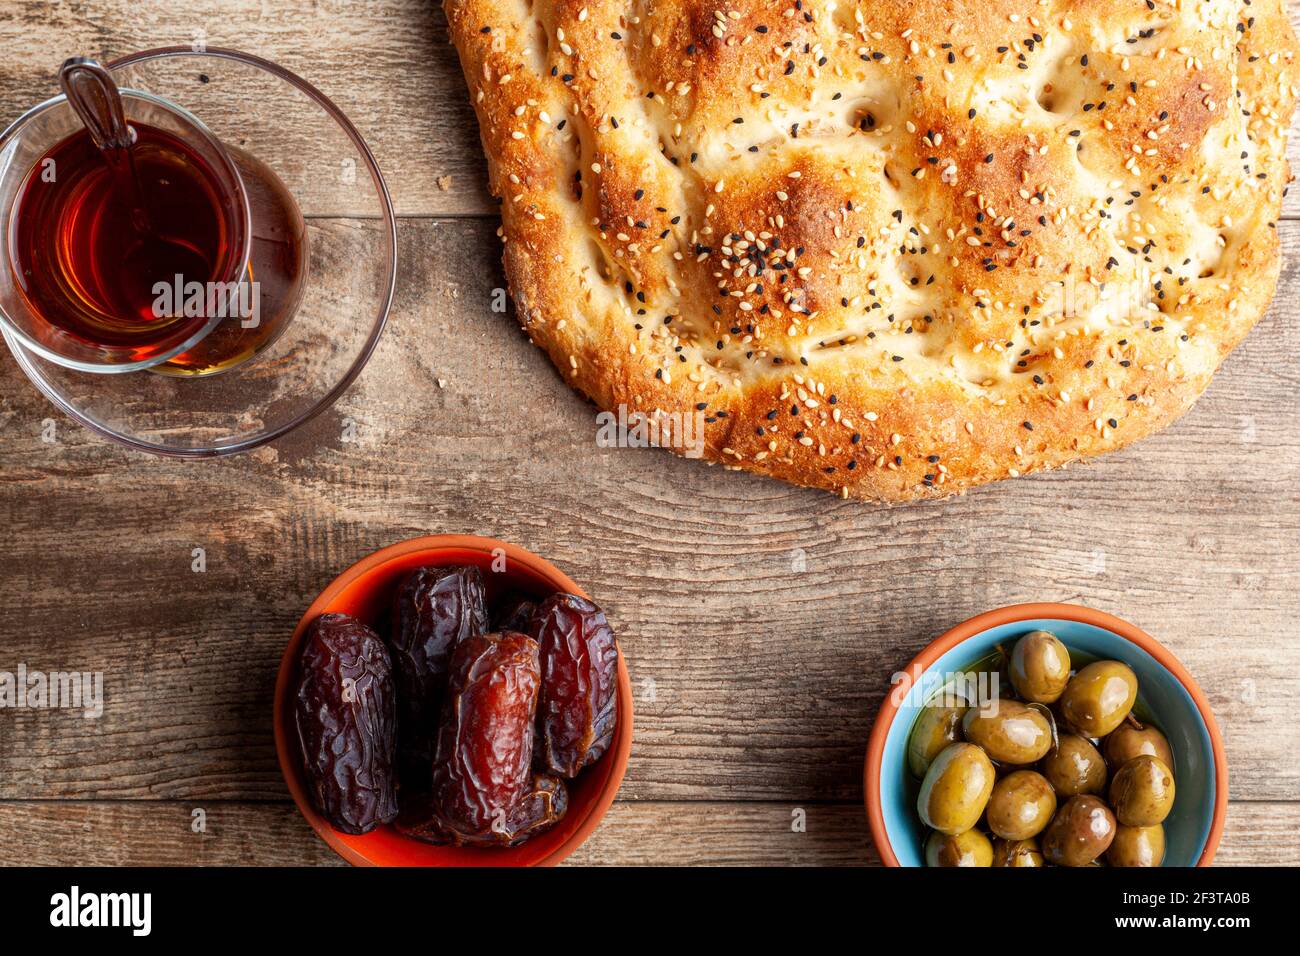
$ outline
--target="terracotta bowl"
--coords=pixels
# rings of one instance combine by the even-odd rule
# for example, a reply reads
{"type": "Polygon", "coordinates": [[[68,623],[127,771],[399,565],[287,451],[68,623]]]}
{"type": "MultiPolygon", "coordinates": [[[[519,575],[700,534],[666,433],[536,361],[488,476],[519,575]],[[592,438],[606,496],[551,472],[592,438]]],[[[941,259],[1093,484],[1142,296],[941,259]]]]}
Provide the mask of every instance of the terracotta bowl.
{"type": "Polygon", "coordinates": [[[988,612],[961,623],[928,645],[908,666],[883,703],[870,736],[864,771],[865,805],[872,837],[882,862],[889,866],[921,866],[925,829],[914,808],[919,786],[905,766],[907,738],[927,695],[927,678],[962,670],[988,656],[997,646],[1038,628],[1053,632],[1070,649],[1097,658],[1120,660],[1132,667],[1139,679],[1139,699],[1168,738],[1174,754],[1177,787],[1174,808],[1165,823],[1167,839],[1165,866],[1209,866],[1212,862],[1225,825],[1228,791],[1228,771],[1222,736],[1203,692],[1174,655],[1142,630],[1112,615],[1080,606],[1044,603],[1016,605],[988,612]]]}
{"type": "Polygon", "coordinates": [[[508,866],[555,865],[572,853],[595,829],[617,794],[628,762],[633,732],[632,695],[627,667],[620,654],[618,677],[618,724],[615,739],[603,758],[569,783],[570,804],[565,817],[555,828],[513,848],[439,847],[406,837],[389,825],[360,836],[338,833],[317,813],[308,797],[294,715],[294,677],[308,626],[324,612],[350,613],[373,626],[385,616],[401,578],[418,566],[470,564],[482,569],[490,600],[503,593],[519,592],[540,597],[559,591],[587,596],[577,584],[547,561],[513,544],[474,536],[440,535],[412,539],[383,549],[359,561],[334,580],[309,607],[298,624],[282,658],[274,698],[274,734],[280,768],[297,807],[318,835],[343,858],[356,865],[395,866],[508,866]]]}

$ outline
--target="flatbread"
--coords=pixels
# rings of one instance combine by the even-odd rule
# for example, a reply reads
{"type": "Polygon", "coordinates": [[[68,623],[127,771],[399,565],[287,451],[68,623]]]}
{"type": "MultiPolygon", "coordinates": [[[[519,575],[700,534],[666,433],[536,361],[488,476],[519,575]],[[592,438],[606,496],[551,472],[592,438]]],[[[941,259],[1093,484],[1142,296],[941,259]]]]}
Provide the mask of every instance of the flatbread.
{"type": "Polygon", "coordinates": [[[506,271],[522,326],[571,384],[603,408],[702,426],[704,458],[853,497],[894,502],[943,495],[1113,451],[1168,424],[1194,403],[1221,362],[1266,311],[1280,268],[1276,222],[1289,176],[1284,147],[1296,94],[1296,39],[1279,0],[1082,0],[920,0],[841,4],[803,0],[638,0],[446,0],[446,10],[480,124],[494,194],[500,197],[506,271]]]}

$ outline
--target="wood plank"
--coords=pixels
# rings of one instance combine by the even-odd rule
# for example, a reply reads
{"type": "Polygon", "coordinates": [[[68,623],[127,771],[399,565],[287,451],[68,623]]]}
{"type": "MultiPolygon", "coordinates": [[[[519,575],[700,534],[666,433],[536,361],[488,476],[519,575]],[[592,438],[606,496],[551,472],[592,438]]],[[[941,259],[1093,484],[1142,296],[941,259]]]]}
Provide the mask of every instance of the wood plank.
{"type": "MultiPolygon", "coordinates": [[[[0,362],[0,602],[7,626],[0,668],[103,670],[110,700],[100,721],[65,712],[0,711],[0,799],[0,829],[13,862],[337,863],[297,816],[284,797],[269,738],[269,697],[280,650],[299,613],[333,574],[372,549],[413,534],[441,530],[499,534],[549,555],[597,594],[619,627],[639,693],[636,747],[621,801],[575,863],[872,862],[856,783],[866,735],[890,672],[951,623],[994,605],[1029,599],[1077,599],[1130,618],[1170,644],[1207,689],[1228,741],[1234,798],[1294,800],[1300,779],[1283,732],[1300,702],[1296,632],[1300,384],[1280,357],[1296,353],[1300,273],[1289,269],[1271,317],[1230,361],[1201,404],[1170,432],[1094,466],[982,491],[963,499],[893,510],[870,509],[651,452],[597,449],[592,412],[488,302],[501,280],[493,221],[404,221],[402,284],[391,330],[369,370],[335,411],[275,447],[232,461],[184,465],[121,452],[57,417],[9,362],[0,362]],[[790,833],[788,801],[808,801],[809,832],[790,833]],[[207,834],[189,832],[195,800],[210,812],[207,834]],[[193,546],[208,549],[208,572],[189,572],[193,546]],[[57,441],[39,440],[44,419],[57,419],[57,441]],[[40,802],[48,798],[117,798],[136,802],[40,802]],[[359,424],[356,442],[341,439],[345,420],[359,424]]],[[[268,55],[316,82],[357,120],[383,165],[402,214],[492,216],[476,129],[440,10],[428,0],[389,0],[361,5],[206,1],[182,9],[114,0],[87,7],[26,0],[0,8],[0,119],[8,120],[52,88],[56,62],[72,51],[110,56],[149,46],[203,40],[268,55]]],[[[1233,802],[1221,863],[1297,861],[1296,804],[1233,802]]],[[[263,130],[268,155],[310,174],[310,131],[288,124],[263,130]]],[[[320,174],[301,197],[309,215],[356,213],[345,180],[320,174]]],[[[1300,248],[1300,224],[1281,229],[1288,253],[1300,248]]]]}
{"type": "MultiPolygon", "coordinates": [[[[0,67],[0,126],[56,91],[54,72],[65,55],[80,54],[108,58],[158,46],[189,45],[201,39],[209,46],[232,46],[276,61],[320,87],[353,119],[376,153],[401,215],[496,214],[486,190],[486,174],[476,125],[454,47],[450,45],[441,5],[430,0],[372,0],[358,5],[328,2],[267,3],[262,0],[200,0],[180,5],[121,0],[102,0],[91,6],[53,3],[48,0],[15,0],[0,7],[0,45],[7,53],[0,67]]],[[[279,112],[271,124],[258,92],[249,92],[242,120],[261,129],[260,154],[279,168],[305,172],[297,182],[304,211],[317,214],[349,214],[352,187],[321,160],[311,130],[284,122],[279,112]]],[[[204,91],[182,86],[176,98],[204,115],[193,99],[204,91]]],[[[1286,204],[1286,216],[1300,216],[1300,197],[1293,191],[1286,204]]],[[[1300,169],[1300,142],[1293,136],[1290,148],[1293,168],[1300,169]]],[[[1289,0],[1292,21],[1300,25],[1300,0],[1289,0]]]]}
{"type": "MultiPolygon", "coordinates": [[[[212,865],[343,865],[287,803],[211,803],[200,807],[187,803],[127,801],[89,803],[58,801],[0,804],[0,865],[212,865]],[[196,832],[196,811],[202,811],[204,831],[196,832]]],[[[570,858],[568,864],[594,866],[804,865],[855,866],[879,864],[860,804],[811,804],[805,807],[776,803],[664,802],[616,802],[593,835],[570,858]],[[793,812],[806,810],[804,832],[792,829],[793,812]]],[[[1300,856],[1300,803],[1231,803],[1225,835],[1215,863],[1219,865],[1293,865],[1300,856]]]]}
{"type": "Polygon", "coordinates": [[[159,866],[186,865],[229,866],[346,865],[308,826],[292,803],[217,803],[198,805],[156,801],[102,802],[49,801],[24,803],[0,803],[0,832],[15,841],[0,850],[0,859],[5,866],[159,866]]]}
{"type": "MultiPolygon", "coordinates": [[[[801,808],[782,803],[650,803],[618,802],[589,840],[568,861],[580,865],[799,865],[846,866],[879,865],[861,804],[812,804],[801,808]],[[806,831],[796,833],[791,827],[793,810],[806,810],[806,831]]],[[[1215,865],[1294,865],[1300,858],[1300,836],[1295,831],[1300,819],[1300,804],[1232,802],[1215,865]]]]}
{"type": "MultiPolygon", "coordinates": [[[[107,59],[154,47],[196,44],[238,49],[275,61],[318,87],[352,119],[375,153],[400,213],[481,214],[495,210],[486,190],[486,175],[476,124],[456,53],[449,42],[441,4],[426,0],[368,0],[364,3],[320,2],[270,3],[259,0],[198,0],[184,5],[113,0],[86,6],[35,0],[21,0],[0,5],[0,46],[6,53],[0,68],[0,128],[33,105],[57,93],[56,69],[67,55],[87,55],[107,59]]],[[[257,133],[258,154],[278,170],[299,173],[291,181],[305,214],[354,214],[354,186],[322,155],[316,130],[289,121],[284,109],[269,110],[261,87],[250,87],[204,112],[204,103],[224,96],[219,68],[211,70],[213,85],[198,84],[198,70],[184,72],[186,83],[158,91],[191,108],[221,136],[245,137],[257,133]]]]}
{"type": "MultiPolygon", "coordinates": [[[[981,490],[962,498],[895,509],[872,508],[658,453],[596,448],[594,415],[489,299],[501,280],[490,221],[403,221],[404,268],[392,324],[371,365],[335,410],[274,447],[220,462],[175,463],[119,450],[57,416],[8,360],[0,364],[0,599],[6,626],[0,669],[104,671],[109,704],[99,721],[62,711],[0,711],[0,798],[279,799],[284,793],[269,737],[270,694],[283,645],[301,612],[333,575],[374,549],[417,534],[447,530],[505,537],[550,557],[595,593],[619,629],[638,694],[636,745],[622,795],[639,800],[857,800],[864,743],[889,676],[942,630],[979,611],[1023,600],[1074,600],[1125,616],[1167,643],[1204,686],[1226,735],[1233,797],[1276,801],[1300,794],[1300,775],[1285,728],[1300,707],[1296,536],[1300,533],[1300,388],[1282,358],[1300,349],[1300,269],[1290,267],[1271,315],[1226,366],[1200,405],[1168,432],[1094,465],[981,490]],[[195,546],[207,548],[207,572],[189,569],[195,546]],[[57,442],[41,442],[42,422],[57,419],[57,442]],[[356,441],[342,441],[347,420],[357,423],[356,441]]],[[[1300,224],[1281,229],[1289,253],[1300,247],[1300,224]]]]}

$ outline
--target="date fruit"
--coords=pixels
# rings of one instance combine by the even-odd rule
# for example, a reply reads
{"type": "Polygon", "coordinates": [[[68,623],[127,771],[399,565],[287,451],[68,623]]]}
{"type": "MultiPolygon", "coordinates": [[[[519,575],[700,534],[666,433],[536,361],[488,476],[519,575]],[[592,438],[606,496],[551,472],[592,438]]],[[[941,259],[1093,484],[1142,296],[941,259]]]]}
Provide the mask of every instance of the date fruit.
{"type": "MultiPolygon", "coordinates": [[[[548,775],[534,775],[528,792],[502,816],[498,814],[493,824],[496,842],[505,846],[516,846],[551,828],[563,818],[568,808],[568,791],[562,779],[548,775]]],[[[440,845],[469,841],[461,840],[441,823],[433,799],[427,794],[404,803],[395,824],[396,828],[406,836],[429,843],[440,845]]]]}
{"type": "Polygon", "coordinates": [[[398,812],[393,775],[396,723],[396,701],[388,651],[374,631],[348,614],[324,614],[313,623],[301,656],[296,697],[296,721],[310,796],[315,807],[336,830],[360,835],[394,819],[398,812]]]}
{"type": "Polygon", "coordinates": [[[533,776],[530,790],[506,815],[505,829],[511,846],[521,843],[551,828],[563,818],[568,808],[568,792],[563,780],[555,776],[539,774],[533,776]]]}
{"type": "Polygon", "coordinates": [[[394,823],[395,829],[404,835],[424,842],[439,845],[447,844],[452,842],[439,823],[436,814],[432,797],[428,792],[412,795],[403,791],[400,812],[394,823]]]}
{"type": "Polygon", "coordinates": [[[500,632],[513,631],[528,633],[530,624],[536,609],[536,602],[527,598],[518,598],[509,601],[497,608],[492,617],[492,630],[500,632]]]}
{"type": "Polygon", "coordinates": [[[513,829],[521,825],[510,818],[533,789],[532,765],[537,705],[541,678],[538,643],[524,634],[508,632],[471,636],[458,644],[452,656],[432,772],[432,802],[436,825],[449,843],[506,846],[514,840],[513,829]]]}
{"type": "Polygon", "coordinates": [[[617,688],[618,650],[613,633],[601,609],[583,597],[563,593],[551,595],[539,604],[530,631],[540,644],[542,686],[538,720],[539,764],[552,774],[571,779],[604,754],[613,738],[617,720],[617,688]]]}
{"type": "Polygon", "coordinates": [[[404,776],[418,781],[420,790],[427,786],[427,777],[451,656],[458,643],[488,631],[484,584],[479,568],[471,566],[450,567],[420,567],[411,572],[400,585],[394,602],[390,645],[397,684],[400,720],[399,740],[404,776]]]}

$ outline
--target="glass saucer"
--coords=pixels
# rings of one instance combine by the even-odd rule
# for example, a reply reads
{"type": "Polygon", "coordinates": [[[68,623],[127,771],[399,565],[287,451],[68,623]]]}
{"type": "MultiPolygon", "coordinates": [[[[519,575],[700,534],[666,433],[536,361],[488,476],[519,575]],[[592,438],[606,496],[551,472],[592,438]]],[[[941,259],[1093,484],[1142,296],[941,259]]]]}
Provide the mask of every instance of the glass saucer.
{"type": "Polygon", "coordinates": [[[250,359],[218,373],[200,377],[177,377],[160,369],[109,375],[69,369],[36,355],[6,331],[5,340],[21,368],[43,394],[68,415],[96,432],[132,448],[175,457],[213,457],[252,449],[282,436],[333,404],[361,372],[383,332],[393,297],[396,273],[396,222],[386,185],[367,145],[347,117],[326,97],[303,79],[267,60],[229,49],[176,47],[139,52],[107,64],[119,86],[157,95],[192,112],[226,145],[253,155],[277,175],[296,201],[306,223],[309,255],[307,277],[296,314],[280,335],[250,359]]]}

